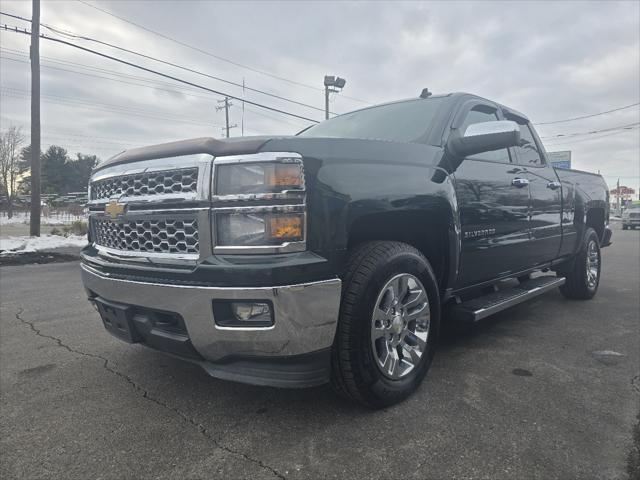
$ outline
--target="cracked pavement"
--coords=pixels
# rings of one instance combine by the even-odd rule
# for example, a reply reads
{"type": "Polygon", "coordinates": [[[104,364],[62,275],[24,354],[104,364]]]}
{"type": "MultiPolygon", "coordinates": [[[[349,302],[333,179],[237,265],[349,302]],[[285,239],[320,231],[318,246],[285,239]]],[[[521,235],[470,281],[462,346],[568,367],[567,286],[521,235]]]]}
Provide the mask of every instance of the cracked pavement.
{"type": "Polygon", "coordinates": [[[336,398],[327,386],[306,390],[282,390],[229,383],[208,377],[199,367],[139,346],[122,343],[104,331],[95,310],[86,302],[75,262],[0,268],[0,478],[122,479],[127,478],[282,478],[506,478],[627,478],[627,456],[632,450],[632,430],[640,401],[639,352],[640,232],[615,230],[613,247],[603,250],[604,270],[600,292],[592,302],[570,302],[553,292],[498,315],[466,333],[446,335],[425,384],[407,402],[383,411],[369,411],[336,398]]]}

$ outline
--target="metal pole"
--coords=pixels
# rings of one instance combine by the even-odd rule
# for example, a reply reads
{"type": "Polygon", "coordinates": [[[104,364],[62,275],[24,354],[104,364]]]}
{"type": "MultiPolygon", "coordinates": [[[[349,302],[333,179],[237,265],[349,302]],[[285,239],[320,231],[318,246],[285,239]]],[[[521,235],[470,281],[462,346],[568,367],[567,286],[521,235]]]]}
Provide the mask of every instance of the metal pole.
{"type": "Polygon", "coordinates": [[[325,119],[329,119],[329,87],[325,85],[325,119]]]}
{"type": "Polygon", "coordinates": [[[229,123],[229,97],[225,97],[225,106],[226,126],[226,138],[229,138],[229,132],[230,128],[229,123]]]}
{"type": "Polygon", "coordinates": [[[242,113],[241,128],[241,136],[244,136],[244,124],[245,104],[244,100],[245,94],[245,78],[243,77],[242,85],[243,91],[242,113]]]}
{"type": "Polygon", "coordinates": [[[40,236],[41,196],[41,180],[40,175],[41,171],[40,158],[41,145],[40,130],[40,74],[39,51],[40,25],[40,0],[32,0],[31,44],[30,49],[31,71],[31,201],[30,224],[30,236],[40,236]]]}

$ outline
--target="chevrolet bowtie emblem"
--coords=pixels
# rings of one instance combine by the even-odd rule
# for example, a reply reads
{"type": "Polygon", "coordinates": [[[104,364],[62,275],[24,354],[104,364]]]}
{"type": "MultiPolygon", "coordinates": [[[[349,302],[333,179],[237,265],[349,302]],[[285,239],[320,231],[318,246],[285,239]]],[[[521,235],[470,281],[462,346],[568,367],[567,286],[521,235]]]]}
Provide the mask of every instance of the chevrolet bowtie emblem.
{"type": "Polygon", "coordinates": [[[126,204],[121,204],[116,201],[111,201],[105,206],[104,213],[114,219],[119,215],[123,214],[126,208],[126,204]]]}

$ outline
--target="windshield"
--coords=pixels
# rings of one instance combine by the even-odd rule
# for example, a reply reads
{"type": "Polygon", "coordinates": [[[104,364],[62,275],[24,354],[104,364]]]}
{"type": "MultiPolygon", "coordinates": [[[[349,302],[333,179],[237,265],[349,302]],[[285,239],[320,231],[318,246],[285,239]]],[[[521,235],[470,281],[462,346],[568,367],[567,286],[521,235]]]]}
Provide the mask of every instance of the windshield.
{"type": "Polygon", "coordinates": [[[375,139],[402,142],[413,142],[423,137],[431,125],[436,115],[438,108],[443,103],[443,97],[425,99],[418,99],[377,106],[341,115],[330,119],[313,126],[298,134],[302,136],[344,138],[375,139]]]}

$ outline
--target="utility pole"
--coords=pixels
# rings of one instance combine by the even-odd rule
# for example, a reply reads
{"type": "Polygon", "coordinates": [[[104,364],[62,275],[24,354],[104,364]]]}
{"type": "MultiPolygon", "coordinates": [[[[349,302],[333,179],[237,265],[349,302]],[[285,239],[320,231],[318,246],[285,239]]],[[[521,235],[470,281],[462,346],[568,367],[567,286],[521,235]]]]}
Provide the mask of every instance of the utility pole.
{"type": "Polygon", "coordinates": [[[245,97],[245,80],[244,76],[242,81],[243,97],[242,108],[241,127],[241,136],[244,136],[244,125],[245,105],[244,99],[245,97]]]}
{"type": "Polygon", "coordinates": [[[225,111],[225,125],[224,129],[226,132],[226,138],[229,138],[230,136],[229,132],[231,128],[236,128],[238,124],[230,125],[229,122],[229,110],[232,105],[229,101],[229,97],[225,97],[225,99],[217,102],[224,104],[221,106],[217,106],[216,111],[224,109],[225,111]]]}
{"type": "Polygon", "coordinates": [[[41,149],[40,124],[40,70],[39,49],[40,27],[40,0],[32,0],[31,44],[30,49],[31,73],[31,200],[30,223],[30,236],[40,236],[41,196],[41,176],[40,153],[41,149]]]}
{"type": "Polygon", "coordinates": [[[346,80],[342,78],[333,76],[324,76],[325,96],[325,119],[329,119],[329,93],[337,93],[345,86],[346,80]]]}

